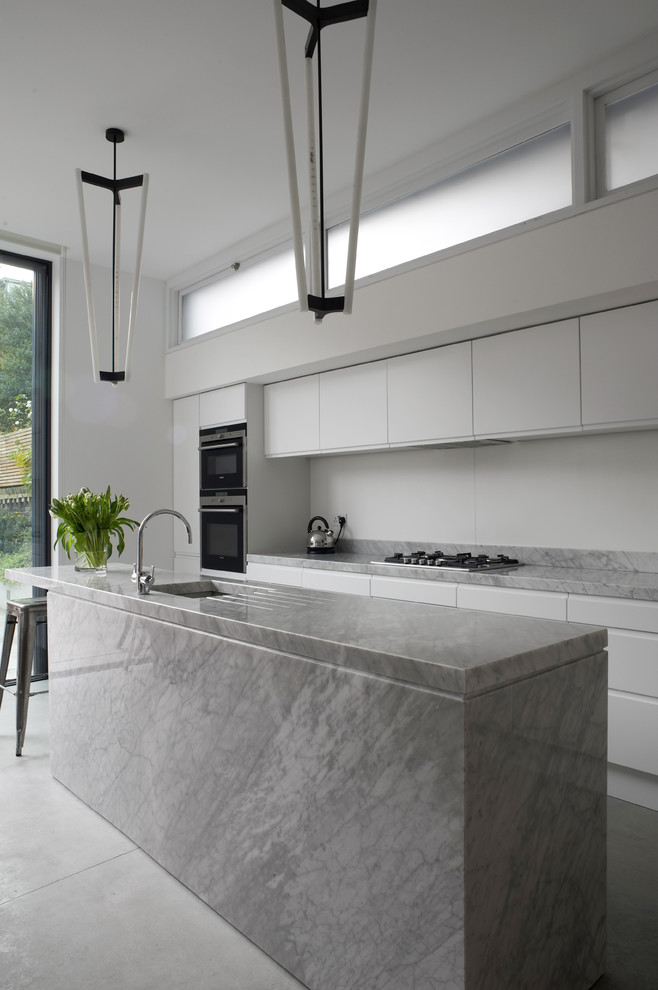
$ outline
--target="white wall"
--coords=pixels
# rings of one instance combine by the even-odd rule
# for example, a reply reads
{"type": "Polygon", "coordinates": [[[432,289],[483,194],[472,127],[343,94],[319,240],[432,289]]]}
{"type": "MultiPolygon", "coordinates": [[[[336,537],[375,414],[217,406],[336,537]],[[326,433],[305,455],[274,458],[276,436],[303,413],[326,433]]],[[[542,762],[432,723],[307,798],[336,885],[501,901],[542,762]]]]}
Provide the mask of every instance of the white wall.
{"type": "Polygon", "coordinates": [[[311,512],[330,518],[339,512],[348,515],[347,537],[359,539],[571,548],[634,551],[658,551],[658,431],[524,441],[503,447],[390,452],[311,459],[311,512]]]}
{"type": "MultiPolygon", "coordinates": [[[[65,266],[65,295],[60,347],[61,387],[58,464],[59,468],[59,489],[54,495],[61,496],[85,486],[95,491],[104,490],[109,483],[114,493],[122,492],[132,502],[129,515],[139,521],[152,509],[171,506],[172,490],[171,403],[164,398],[165,298],[164,283],[154,279],[142,278],[130,380],[118,386],[93,381],[82,264],[68,260],[65,266]]],[[[145,540],[146,562],[170,568],[173,562],[172,523],[168,518],[157,518],[151,524],[145,540]]],[[[110,309],[110,271],[95,269],[94,284],[99,296],[96,304],[100,336],[102,316],[110,309]]],[[[121,563],[132,563],[136,557],[136,536],[129,533],[121,563]]],[[[130,278],[126,278],[125,297],[129,295],[130,278]]]]}
{"type": "Polygon", "coordinates": [[[478,336],[641,301],[658,297],[658,272],[655,261],[656,230],[658,226],[658,189],[615,202],[600,202],[586,212],[558,219],[537,228],[530,224],[503,235],[502,239],[441,258],[433,263],[356,289],[353,316],[330,316],[318,327],[308,313],[290,312],[213,337],[207,337],[170,351],[166,358],[166,395],[173,397],[243,381],[273,381],[478,336]]]}
{"type": "MultiPolygon", "coordinates": [[[[330,318],[317,328],[308,314],[289,313],[172,351],[166,356],[166,394],[173,396],[243,380],[276,380],[398,353],[658,297],[655,232],[658,227],[658,190],[599,205],[583,213],[525,230],[356,290],[354,316],[330,318]]],[[[435,451],[386,452],[311,460],[311,514],[347,514],[349,538],[643,551],[658,550],[658,433],[652,432],[525,441],[508,447],[435,451]]]]}

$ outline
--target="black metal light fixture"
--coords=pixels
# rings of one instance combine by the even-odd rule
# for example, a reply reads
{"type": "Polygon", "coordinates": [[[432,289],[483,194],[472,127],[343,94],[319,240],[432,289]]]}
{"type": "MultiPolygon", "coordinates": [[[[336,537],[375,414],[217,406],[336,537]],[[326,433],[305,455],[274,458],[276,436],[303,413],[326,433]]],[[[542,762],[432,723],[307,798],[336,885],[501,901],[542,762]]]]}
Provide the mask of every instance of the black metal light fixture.
{"type": "Polygon", "coordinates": [[[274,0],[275,19],[292,219],[296,274],[300,309],[315,312],[315,323],[320,323],[326,314],[336,312],[351,313],[352,309],[359,217],[362,192],[368,110],[374,39],[376,0],[351,0],[322,8],[318,0],[315,5],[305,0],[274,0]],[[322,61],[321,34],[326,26],[367,17],[362,83],[357,134],[344,296],[328,296],[326,291],[327,273],[327,235],[325,221],[322,61]],[[283,18],[284,6],[311,24],[305,47],[310,205],[309,248],[305,264],[300,201],[294,142],[290,90],[283,18]],[[314,78],[313,67],[314,56],[316,72],[314,78]]]}
{"type": "Polygon", "coordinates": [[[124,130],[113,127],[105,131],[105,138],[113,144],[113,155],[114,169],[112,179],[77,169],[76,177],[82,236],[83,260],[94,381],[107,381],[115,386],[127,379],[133,343],[133,339],[138,299],[149,175],[145,174],[117,179],[117,145],[125,140],[124,130]],[[83,187],[84,183],[108,189],[112,194],[112,265],[111,369],[107,371],[99,370],[98,339],[91,275],[91,269],[83,187]],[[124,190],[141,187],[135,262],[123,370],[118,367],[118,357],[120,334],[120,259],[121,237],[121,194],[124,190]]]}

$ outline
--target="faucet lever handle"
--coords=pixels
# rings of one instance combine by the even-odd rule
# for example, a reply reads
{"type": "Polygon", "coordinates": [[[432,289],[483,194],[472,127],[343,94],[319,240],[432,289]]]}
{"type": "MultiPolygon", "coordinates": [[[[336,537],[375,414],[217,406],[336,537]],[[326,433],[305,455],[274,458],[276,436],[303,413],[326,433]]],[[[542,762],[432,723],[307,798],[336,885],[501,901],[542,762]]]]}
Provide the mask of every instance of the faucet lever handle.
{"type": "Polygon", "coordinates": [[[150,567],[144,568],[139,576],[139,581],[141,586],[147,594],[154,580],[155,566],[151,565],[150,567]]]}

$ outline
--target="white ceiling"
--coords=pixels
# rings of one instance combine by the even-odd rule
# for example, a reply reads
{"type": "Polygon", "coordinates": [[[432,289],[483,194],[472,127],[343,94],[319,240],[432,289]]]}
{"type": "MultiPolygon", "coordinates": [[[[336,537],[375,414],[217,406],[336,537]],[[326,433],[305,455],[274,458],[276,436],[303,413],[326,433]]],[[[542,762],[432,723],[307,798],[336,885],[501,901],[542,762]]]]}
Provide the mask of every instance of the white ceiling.
{"type": "MultiPolygon", "coordinates": [[[[0,22],[0,98],[2,109],[0,168],[0,231],[66,245],[73,257],[80,257],[80,238],[74,177],[76,167],[111,176],[113,147],[103,138],[107,126],[125,129],[127,141],[117,149],[119,176],[148,171],[151,175],[143,273],[164,279],[287,219],[288,209],[272,0],[56,0],[3,0],[0,22]]],[[[421,0],[379,0],[365,174],[372,175],[441,142],[446,137],[574,74],[577,70],[658,30],[658,4],[651,0],[421,0]]],[[[327,29],[324,36],[327,99],[358,92],[363,21],[327,29]]],[[[334,152],[349,129],[349,113],[329,121],[327,187],[336,193],[348,183],[352,163],[334,152]]],[[[284,11],[290,58],[301,66],[306,24],[288,11],[284,11]]]]}

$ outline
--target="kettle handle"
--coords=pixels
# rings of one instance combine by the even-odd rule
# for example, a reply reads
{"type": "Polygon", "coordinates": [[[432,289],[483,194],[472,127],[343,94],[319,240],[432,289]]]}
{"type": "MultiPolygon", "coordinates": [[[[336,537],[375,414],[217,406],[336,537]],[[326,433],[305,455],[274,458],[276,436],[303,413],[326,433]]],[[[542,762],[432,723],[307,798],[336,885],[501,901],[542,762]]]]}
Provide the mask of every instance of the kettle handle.
{"type": "Polygon", "coordinates": [[[324,517],[320,516],[315,516],[309,521],[308,526],[307,533],[311,534],[312,526],[315,521],[319,521],[323,523],[327,531],[329,529],[329,525],[327,521],[324,517]]]}

